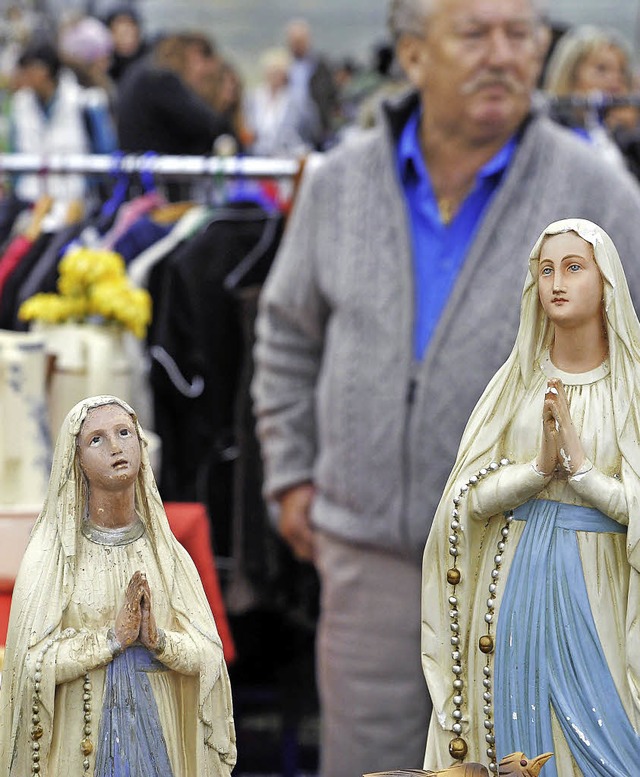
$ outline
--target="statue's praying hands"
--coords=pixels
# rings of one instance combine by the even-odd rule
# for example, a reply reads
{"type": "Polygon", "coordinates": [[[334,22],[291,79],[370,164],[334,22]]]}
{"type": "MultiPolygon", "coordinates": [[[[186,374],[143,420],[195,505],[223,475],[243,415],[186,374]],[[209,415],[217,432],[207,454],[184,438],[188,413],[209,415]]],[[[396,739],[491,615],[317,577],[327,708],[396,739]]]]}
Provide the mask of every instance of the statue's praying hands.
{"type": "Polygon", "coordinates": [[[141,617],[139,635],[140,642],[151,651],[155,651],[158,647],[159,643],[159,634],[152,608],[152,599],[149,585],[146,576],[142,573],[142,586],[143,592],[141,602],[141,617]]]}
{"type": "Polygon", "coordinates": [[[148,591],[148,584],[142,572],[136,571],[131,577],[125,593],[125,600],[116,618],[114,632],[117,640],[123,650],[138,640],[142,622],[142,603],[146,587],[148,591]]]}
{"type": "Polygon", "coordinates": [[[572,420],[569,405],[562,381],[557,378],[550,378],[548,382],[544,400],[542,416],[543,428],[542,441],[536,464],[538,470],[541,474],[565,477],[576,474],[583,463],[585,457],[581,441],[572,420]]]}
{"type": "Polygon", "coordinates": [[[152,609],[152,600],[151,591],[146,576],[143,572],[137,571],[131,577],[125,593],[125,600],[116,618],[114,633],[116,638],[123,650],[138,641],[150,650],[154,651],[158,648],[159,635],[154,615],[152,609]]]}

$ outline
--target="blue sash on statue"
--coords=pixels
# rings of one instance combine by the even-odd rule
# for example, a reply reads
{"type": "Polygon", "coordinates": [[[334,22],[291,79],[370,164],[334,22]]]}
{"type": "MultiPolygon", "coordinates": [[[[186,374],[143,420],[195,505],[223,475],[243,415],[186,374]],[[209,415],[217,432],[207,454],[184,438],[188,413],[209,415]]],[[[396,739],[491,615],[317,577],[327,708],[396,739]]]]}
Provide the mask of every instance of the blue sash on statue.
{"type": "Polygon", "coordinates": [[[154,658],[144,646],[134,645],[112,660],[107,668],[103,707],[100,723],[94,777],[172,777],[173,774],[159,718],[157,706],[148,676],[148,672],[167,671],[166,667],[154,658]]]}
{"type": "MultiPolygon", "coordinates": [[[[520,750],[531,756],[553,750],[551,713],[553,709],[575,760],[585,777],[629,777],[631,769],[637,769],[640,756],[640,739],[634,730],[621,703],[601,646],[589,602],[578,545],[576,531],[624,533],[627,529],[595,509],[542,500],[531,500],[514,511],[514,519],[527,522],[514,556],[500,609],[497,629],[494,677],[494,701],[495,733],[498,758],[520,750]]],[[[558,777],[554,759],[544,766],[545,777],[558,777]]]]}

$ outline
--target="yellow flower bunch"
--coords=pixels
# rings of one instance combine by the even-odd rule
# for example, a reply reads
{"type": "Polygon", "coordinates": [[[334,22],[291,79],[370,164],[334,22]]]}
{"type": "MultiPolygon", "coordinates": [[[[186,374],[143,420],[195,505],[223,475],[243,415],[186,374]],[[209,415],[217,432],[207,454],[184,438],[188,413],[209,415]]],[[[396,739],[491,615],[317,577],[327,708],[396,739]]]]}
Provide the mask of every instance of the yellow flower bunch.
{"type": "Polygon", "coordinates": [[[151,298],[146,290],[131,287],[126,281],[120,278],[106,280],[94,285],[90,291],[89,304],[90,313],[101,316],[108,320],[118,321],[140,338],[144,337],[148,325],[151,319],[151,298]]]}
{"type": "Polygon", "coordinates": [[[83,320],[87,313],[87,303],[85,299],[80,298],[64,297],[56,294],[44,293],[39,293],[27,299],[21,306],[19,310],[19,317],[23,320],[27,321],[35,319],[49,323],[59,323],[70,320],[83,320]]]}
{"type": "Polygon", "coordinates": [[[121,255],[112,251],[86,248],[76,248],[67,252],[59,263],[58,269],[59,273],[58,288],[61,294],[67,296],[87,296],[94,285],[104,282],[119,279],[126,279],[126,274],[124,261],[121,255]]]}
{"type": "Polygon", "coordinates": [[[97,317],[105,321],[120,324],[140,338],[144,337],[152,314],[151,298],[147,291],[131,286],[126,274],[125,264],[121,255],[112,251],[87,248],[74,248],[67,252],[59,263],[58,294],[40,293],[26,300],[19,309],[19,317],[24,321],[38,320],[50,323],[73,321],[80,322],[97,317]]]}

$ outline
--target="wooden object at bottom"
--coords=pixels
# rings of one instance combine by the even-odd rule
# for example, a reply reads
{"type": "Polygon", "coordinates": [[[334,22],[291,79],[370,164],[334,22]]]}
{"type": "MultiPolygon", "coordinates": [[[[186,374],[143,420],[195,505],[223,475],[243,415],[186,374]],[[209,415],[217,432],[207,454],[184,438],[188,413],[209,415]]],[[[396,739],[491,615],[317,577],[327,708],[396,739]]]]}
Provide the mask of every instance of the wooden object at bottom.
{"type": "MultiPolygon", "coordinates": [[[[436,772],[425,770],[417,770],[413,769],[388,771],[364,774],[363,777],[408,777],[420,775],[425,776],[439,775],[443,777],[490,777],[489,770],[484,765],[476,763],[459,764],[436,772]]],[[[499,773],[501,777],[538,777],[544,764],[552,757],[553,753],[546,753],[531,759],[519,752],[511,754],[502,759],[499,764],[499,773]]]]}

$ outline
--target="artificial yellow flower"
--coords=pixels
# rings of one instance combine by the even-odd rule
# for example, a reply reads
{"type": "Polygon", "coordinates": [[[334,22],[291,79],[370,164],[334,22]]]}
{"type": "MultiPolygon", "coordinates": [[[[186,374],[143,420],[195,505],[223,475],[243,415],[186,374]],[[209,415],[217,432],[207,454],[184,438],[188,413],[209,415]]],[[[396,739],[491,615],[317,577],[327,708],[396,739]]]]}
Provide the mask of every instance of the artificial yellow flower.
{"type": "Polygon", "coordinates": [[[121,278],[126,278],[126,271],[124,261],[121,255],[111,251],[99,249],[75,248],[67,252],[60,262],[58,268],[59,272],[58,289],[62,294],[70,296],[79,296],[85,294],[92,285],[99,282],[121,278]]]}
{"type": "Polygon", "coordinates": [[[151,297],[146,290],[132,287],[127,276],[125,264],[121,255],[109,250],[85,248],[75,248],[68,251],[59,264],[58,294],[37,294],[25,301],[20,307],[19,316],[24,321],[38,320],[49,323],[61,323],[67,321],[81,321],[98,317],[106,323],[115,323],[128,329],[140,338],[144,337],[152,315],[151,297]]]}
{"type": "Polygon", "coordinates": [[[38,320],[50,323],[58,323],[71,320],[81,320],[86,316],[87,310],[86,300],[79,298],[71,298],[49,293],[39,293],[24,301],[20,307],[18,313],[19,318],[25,321],[38,320]]]}

